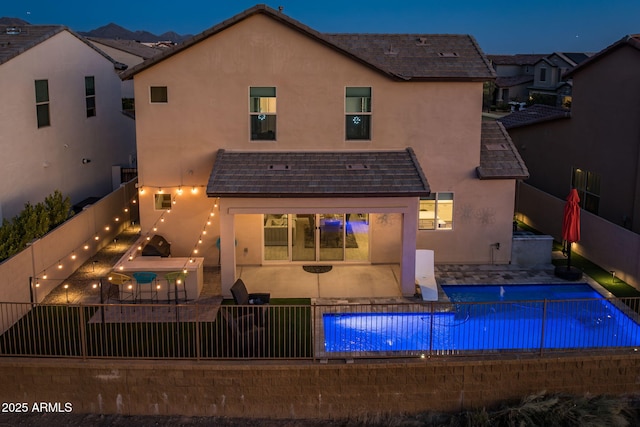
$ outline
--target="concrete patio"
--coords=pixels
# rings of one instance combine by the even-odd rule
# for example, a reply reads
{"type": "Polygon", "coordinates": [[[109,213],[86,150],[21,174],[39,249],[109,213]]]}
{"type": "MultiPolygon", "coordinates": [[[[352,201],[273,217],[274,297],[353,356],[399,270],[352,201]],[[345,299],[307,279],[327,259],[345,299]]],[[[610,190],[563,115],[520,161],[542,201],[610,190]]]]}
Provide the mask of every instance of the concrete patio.
{"type": "MultiPolygon", "coordinates": [[[[318,301],[374,299],[380,302],[386,300],[393,302],[412,300],[413,296],[406,298],[402,296],[399,281],[399,264],[370,265],[333,265],[331,271],[324,273],[309,273],[299,265],[238,266],[237,276],[242,278],[250,292],[269,292],[273,298],[310,298],[318,301]]],[[[116,263],[139,237],[139,230],[133,227],[126,230],[114,241],[89,260],[44,299],[43,304],[100,304],[99,284],[101,277],[104,288],[103,299],[106,303],[109,284],[106,278],[116,263]]],[[[512,265],[435,265],[435,273],[438,284],[530,284],[563,283],[561,279],[555,277],[553,264],[531,268],[524,268],[512,265]]],[[[222,297],[231,297],[221,294],[220,271],[218,267],[204,267],[204,287],[197,301],[203,304],[219,304],[222,297]]],[[[585,276],[583,281],[595,284],[589,277],[585,276]]]]}

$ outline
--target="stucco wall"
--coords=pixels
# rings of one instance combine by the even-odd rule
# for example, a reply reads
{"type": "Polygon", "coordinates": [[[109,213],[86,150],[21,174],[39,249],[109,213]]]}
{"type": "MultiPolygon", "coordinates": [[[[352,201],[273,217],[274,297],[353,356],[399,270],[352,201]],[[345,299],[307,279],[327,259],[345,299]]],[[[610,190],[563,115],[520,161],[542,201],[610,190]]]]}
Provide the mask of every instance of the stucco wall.
{"type": "MultiPolygon", "coordinates": [[[[633,286],[640,289],[640,260],[637,256],[640,252],[640,235],[616,225],[581,209],[581,241],[572,245],[573,251],[580,254],[608,271],[616,271],[616,276],[633,286]]],[[[561,241],[562,218],[565,201],[552,196],[526,184],[521,184],[519,194],[517,210],[519,219],[540,231],[553,236],[556,240],[561,241]]]]}
{"type": "Polygon", "coordinates": [[[0,145],[3,151],[3,166],[0,170],[0,214],[5,218],[11,218],[20,212],[26,202],[37,203],[57,189],[76,203],[90,196],[103,196],[112,191],[111,168],[114,164],[129,165],[129,155],[135,156],[135,134],[133,120],[121,114],[120,80],[111,62],[68,32],[63,31],[0,66],[0,92],[4,101],[0,105],[0,145]],[[51,126],[37,128],[34,80],[38,79],[48,79],[51,126]],[[86,118],[84,76],[95,76],[97,116],[86,118]],[[82,163],[82,158],[91,159],[90,163],[82,163]]]}
{"type": "Polygon", "coordinates": [[[307,362],[252,364],[201,362],[54,360],[5,359],[0,366],[0,399],[4,402],[46,402],[70,403],[74,413],[123,414],[175,414],[201,416],[280,418],[367,418],[382,414],[402,414],[429,411],[457,412],[463,410],[495,407],[506,401],[518,401],[525,396],[542,391],[577,395],[592,394],[620,395],[638,392],[637,372],[640,367],[640,355],[633,353],[621,355],[555,357],[506,360],[437,360],[377,363],[332,364],[322,365],[307,362]]]}
{"type": "MultiPolygon", "coordinates": [[[[487,263],[490,259],[489,244],[499,241],[507,248],[499,262],[508,262],[513,205],[513,181],[491,182],[477,180],[474,169],[479,165],[482,93],[482,82],[396,82],[309,38],[262,15],[257,14],[135,75],[137,130],[140,184],[152,191],[174,191],[181,186],[206,185],[218,148],[245,150],[372,150],[413,148],[433,191],[453,191],[456,207],[453,230],[445,233],[420,233],[419,246],[436,250],[443,262],[487,263]],[[277,90],[277,142],[250,142],[249,137],[249,86],[275,86],[277,90]],[[347,86],[372,86],[372,137],[370,141],[344,141],[344,91],[347,86]],[[168,86],[168,104],[149,104],[149,86],[168,86]]],[[[180,222],[166,228],[177,247],[190,246],[184,241],[193,239],[189,223],[180,222]]],[[[148,230],[159,216],[146,201],[141,199],[141,223],[143,230],[148,230]]],[[[208,264],[217,262],[217,251],[203,253],[208,264]]],[[[372,259],[378,249],[372,247],[372,259]]]]}

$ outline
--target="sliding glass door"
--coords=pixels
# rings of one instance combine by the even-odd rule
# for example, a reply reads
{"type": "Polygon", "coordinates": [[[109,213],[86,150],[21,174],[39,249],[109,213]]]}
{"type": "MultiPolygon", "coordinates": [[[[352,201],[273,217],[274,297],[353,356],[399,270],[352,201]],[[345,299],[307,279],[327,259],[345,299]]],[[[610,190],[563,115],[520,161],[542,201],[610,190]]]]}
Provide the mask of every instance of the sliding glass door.
{"type": "Polygon", "coordinates": [[[353,261],[365,262],[369,260],[369,232],[368,215],[359,213],[326,213],[322,214],[292,214],[264,215],[264,261],[286,261],[315,263],[320,262],[330,262],[353,261]]]}

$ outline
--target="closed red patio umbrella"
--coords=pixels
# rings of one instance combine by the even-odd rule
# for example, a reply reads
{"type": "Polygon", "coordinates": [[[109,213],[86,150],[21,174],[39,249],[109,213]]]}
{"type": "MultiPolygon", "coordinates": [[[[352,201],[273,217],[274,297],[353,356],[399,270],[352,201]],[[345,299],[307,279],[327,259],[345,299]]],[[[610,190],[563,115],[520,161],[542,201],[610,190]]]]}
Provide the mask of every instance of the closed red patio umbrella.
{"type": "Polygon", "coordinates": [[[580,207],[579,205],[580,199],[577,191],[574,187],[570,192],[566,199],[566,203],[564,209],[562,227],[562,235],[563,243],[566,247],[567,253],[567,264],[565,272],[559,272],[558,267],[556,270],[556,274],[566,279],[575,280],[581,278],[582,272],[576,269],[571,269],[571,244],[580,240],[580,207]]]}

